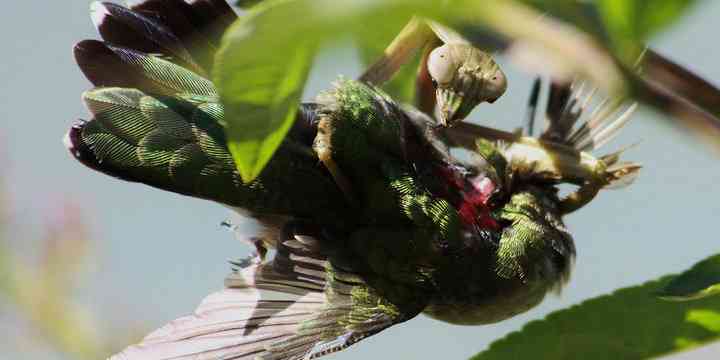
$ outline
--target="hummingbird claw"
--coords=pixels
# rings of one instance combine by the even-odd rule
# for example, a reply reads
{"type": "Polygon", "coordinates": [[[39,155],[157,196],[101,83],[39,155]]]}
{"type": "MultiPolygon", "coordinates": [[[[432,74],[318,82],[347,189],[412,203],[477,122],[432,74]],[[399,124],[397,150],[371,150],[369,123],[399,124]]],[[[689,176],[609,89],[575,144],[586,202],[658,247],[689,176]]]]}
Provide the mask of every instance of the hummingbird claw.
{"type": "Polygon", "coordinates": [[[237,264],[236,263],[231,261],[231,264],[240,266],[242,268],[250,265],[243,266],[239,265],[240,263],[244,264],[250,260],[254,263],[260,263],[265,260],[268,249],[261,237],[253,236],[248,236],[240,231],[240,225],[233,223],[229,218],[221,222],[220,226],[234,233],[236,238],[243,242],[247,243],[253,246],[255,250],[246,258],[239,260],[237,264]]]}
{"type": "Polygon", "coordinates": [[[246,257],[235,260],[230,260],[229,263],[238,269],[244,269],[256,265],[261,264],[263,260],[263,256],[256,252],[251,252],[251,254],[246,257]]]}

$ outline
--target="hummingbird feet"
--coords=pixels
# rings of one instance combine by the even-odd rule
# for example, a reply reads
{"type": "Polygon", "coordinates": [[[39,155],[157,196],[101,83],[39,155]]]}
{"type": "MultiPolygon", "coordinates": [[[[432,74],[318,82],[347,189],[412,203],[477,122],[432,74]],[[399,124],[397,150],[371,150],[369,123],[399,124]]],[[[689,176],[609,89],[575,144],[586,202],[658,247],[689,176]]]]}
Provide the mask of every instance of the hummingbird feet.
{"type": "Polygon", "coordinates": [[[229,263],[234,267],[238,269],[244,269],[262,263],[262,261],[257,253],[252,253],[246,257],[241,258],[234,260],[230,260],[229,263]]]}
{"type": "Polygon", "coordinates": [[[268,250],[263,241],[262,238],[256,237],[252,237],[246,240],[256,248],[248,256],[235,260],[231,260],[230,264],[237,267],[241,269],[260,264],[265,260],[268,250]]]}
{"type": "Polygon", "coordinates": [[[235,260],[231,260],[230,262],[233,266],[237,266],[239,268],[243,268],[262,263],[266,258],[268,251],[268,249],[261,237],[253,236],[249,236],[242,231],[241,226],[228,220],[221,222],[221,226],[234,233],[236,238],[253,246],[254,250],[246,257],[235,260]]]}

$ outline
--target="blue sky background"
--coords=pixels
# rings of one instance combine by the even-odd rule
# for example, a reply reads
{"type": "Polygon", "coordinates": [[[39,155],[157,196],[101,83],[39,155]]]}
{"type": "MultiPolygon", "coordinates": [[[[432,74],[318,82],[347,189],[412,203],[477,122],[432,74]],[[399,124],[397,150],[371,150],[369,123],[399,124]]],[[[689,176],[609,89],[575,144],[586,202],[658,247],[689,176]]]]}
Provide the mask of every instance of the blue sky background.
{"type": "MultiPolygon", "coordinates": [[[[244,256],[249,250],[218,225],[229,213],[220,205],[175,195],[141,185],[122,182],[84,168],[70,157],[61,143],[62,136],[76,119],[89,116],[80,101],[80,93],[90,86],[72,60],[71,49],[75,41],[97,37],[88,15],[88,1],[46,1],[10,0],[0,13],[0,157],[12,204],[16,237],[10,241],[20,252],[32,258],[40,246],[34,242],[49,214],[68,198],[77,204],[90,222],[93,251],[82,286],[76,289],[77,299],[91,310],[97,320],[99,333],[111,337],[133,328],[146,332],[192,310],[205,295],[222,287],[222,281],[229,269],[226,260],[244,256]]],[[[483,349],[492,341],[547,313],[624,286],[636,284],[686,268],[707,255],[720,252],[717,230],[720,219],[720,203],[718,154],[693,139],[682,135],[652,112],[641,109],[623,134],[605,149],[611,150],[642,140],[641,144],[627,153],[625,158],[642,162],[645,167],[635,185],[622,190],[603,192],[591,205],[566,219],[575,237],[579,255],[572,280],[560,297],[550,297],[534,310],[503,323],[480,327],[453,326],[422,317],[388,330],[330,358],[335,359],[464,359],[483,349]]],[[[720,13],[719,1],[705,1],[671,30],[652,41],[655,48],[713,82],[720,85],[720,49],[717,45],[720,13]]],[[[523,115],[531,77],[506,64],[510,84],[507,94],[493,105],[481,105],[471,117],[485,124],[511,129],[518,125],[523,115]]],[[[316,94],[339,75],[356,77],[361,70],[351,49],[328,50],[319,60],[306,94],[316,94]]],[[[11,358],[64,359],[50,349],[43,349],[23,339],[33,332],[13,324],[15,336],[0,336],[0,353],[11,358]]],[[[720,350],[718,346],[683,356],[688,359],[709,359],[720,350]]]]}

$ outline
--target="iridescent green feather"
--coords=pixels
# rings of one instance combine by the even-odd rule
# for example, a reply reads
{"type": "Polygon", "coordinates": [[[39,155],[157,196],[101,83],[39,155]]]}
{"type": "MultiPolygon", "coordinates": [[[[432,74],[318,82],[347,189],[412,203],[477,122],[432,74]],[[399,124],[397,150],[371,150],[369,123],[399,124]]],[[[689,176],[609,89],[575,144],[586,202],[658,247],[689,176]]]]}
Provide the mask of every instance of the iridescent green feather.
{"type": "Polygon", "coordinates": [[[116,87],[92,89],[82,96],[95,119],[82,126],[80,137],[83,143],[75,145],[91,150],[91,167],[127,180],[140,182],[171,191],[215,201],[261,214],[313,217],[325,223],[334,224],[345,205],[341,196],[331,196],[339,191],[313,157],[310,147],[287,139],[258,180],[249,184],[243,184],[227,149],[223,125],[223,110],[214,87],[210,81],[192,72],[159,57],[140,53],[127,49],[110,47],[123,61],[135,67],[145,80],[142,86],[148,90],[116,87]],[[296,194],[300,197],[312,197],[318,200],[310,202],[284,195],[286,189],[296,187],[303,183],[304,194],[296,194]]]}
{"type": "Polygon", "coordinates": [[[559,201],[554,189],[543,189],[531,186],[525,189],[520,189],[512,195],[508,203],[498,211],[500,218],[510,223],[502,233],[497,254],[497,263],[496,267],[497,275],[505,279],[517,278],[526,281],[530,278],[543,278],[550,274],[543,274],[553,268],[561,272],[555,276],[563,280],[567,280],[570,269],[570,263],[574,257],[575,251],[571,235],[567,231],[562,221],[558,207],[559,201]],[[552,261],[553,257],[548,257],[548,253],[557,253],[557,259],[565,259],[562,264],[555,264],[551,267],[545,265],[545,261],[552,261]]]}
{"type": "MultiPolygon", "coordinates": [[[[318,101],[324,105],[323,115],[329,126],[328,137],[333,158],[347,174],[359,196],[360,207],[374,224],[401,225],[415,226],[417,231],[422,232],[425,244],[416,244],[425,249],[436,248],[438,258],[444,257],[442,251],[458,249],[460,224],[457,211],[447,200],[435,197],[417,180],[404,157],[402,123],[409,121],[405,112],[390,98],[380,90],[355,81],[340,80],[333,90],[321,96],[318,101]]],[[[408,238],[401,237],[390,240],[402,243],[407,242],[408,238]]]]}

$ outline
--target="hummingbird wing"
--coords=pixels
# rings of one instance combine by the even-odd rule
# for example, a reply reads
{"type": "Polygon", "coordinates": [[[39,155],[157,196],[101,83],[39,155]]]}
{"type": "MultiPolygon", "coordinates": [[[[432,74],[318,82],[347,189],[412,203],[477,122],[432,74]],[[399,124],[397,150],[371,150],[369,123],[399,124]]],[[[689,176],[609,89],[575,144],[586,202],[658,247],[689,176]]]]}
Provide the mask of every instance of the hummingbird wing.
{"type": "Polygon", "coordinates": [[[145,0],[129,8],[139,14],[151,19],[155,22],[164,26],[172,33],[194,54],[198,51],[203,50],[208,53],[213,52],[220,46],[221,39],[225,31],[238,17],[226,0],[191,0],[187,1],[165,0],[145,0]]]}
{"type": "MultiPolygon", "coordinates": [[[[336,208],[326,194],[339,192],[324,169],[318,165],[309,144],[300,143],[308,137],[303,131],[310,130],[305,122],[300,121],[259,179],[248,184],[243,183],[227,148],[225,135],[221,124],[223,113],[210,83],[164,60],[125,51],[148,69],[141,75],[151,80],[147,86],[157,89],[154,95],[137,88],[111,87],[95,88],[84,93],[83,98],[93,116],[92,120],[73,126],[66,137],[66,144],[73,156],[88,167],[124,180],[142,183],[162,189],[263,213],[311,216],[321,207],[336,208]],[[274,195],[303,182],[306,195],[319,199],[327,199],[329,203],[300,201],[288,201],[274,195]],[[277,173],[284,173],[289,176],[272,176],[277,173]],[[179,88],[185,92],[174,93],[179,88]]],[[[122,74],[115,78],[121,80],[122,74]]]]}
{"type": "Polygon", "coordinates": [[[121,5],[108,2],[96,2],[91,5],[91,17],[98,31],[104,40],[117,46],[130,48],[150,54],[161,54],[176,63],[204,75],[211,73],[214,61],[214,54],[219,46],[222,34],[238,17],[225,0],[197,0],[187,1],[165,0],[148,0],[127,8],[121,5]]]}
{"type": "Polygon", "coordinates": [[[305,201],[295,202],[272,195],[298,183],[305,183],[314,198],[331,199],[325,195],[338,191],[324,169],[318,165],[311,148],[316,131],[315,104],[303,104],[298,111],[298,119],[281,148],[265,171],[265,178],[249,184],[243,184],[228,150],[223,129],[223,109],[214,86],[206,76],[212,69],[195,60],[194,54],[213,54],[221,32],[236,16],[224,1],[145,1],[130,9],[111,3],[93,3],[93,19],[105,41],[85,40],[75,45],[74,56],[83,73],[96,88],[84,93],[82,97],[93,116],[92,120],[73,126],[66,138],[66,145],[77,159],[91,168],[125,180],[144,183],[162,189],[264,213],[310,216],[317,212],[317,206],[333,206],[305,201]],[[276,170],[288,176],[272,176],[276,170]]]}
{"type": "Polygon", "coordinates": [[[91,4],[91,17],[105,44],[113,50],[102,49],[98,42],[83,41],[75,47],[75,57],[84,74],[96,86],[115,86],[143,88],[133,85],[146,85],[121,80],[126,78],[137,79],[139,75],[136,68],[125,66],[116,57],[124,57],[117,49],[124,49],[128,51],[166,60],[190,71],[207,80],[211,74],[215,55],[223,33],[238,17],[225,0],[197,0],[187,1],[165,0],[146,0],[128,8],[118,4],[107,2],[95,2],[91,4]]]}
{"type": "Polygon", "coordinates": [[[226,279],[227,288],[205,298],[193,315],[178,319],[153,332],[140,342],[115,355],[111,360],[156,359],[266,359],[283,360],[316,358],[345,348],[386,328],[414,317],[425,304],[392,302],[375,291],[358,275],[335,267],[308,245],[317,241],[307,236],[296,236],[280,243],[276,254],[272,262],[250,266],[236,271],[226,279]]]}

